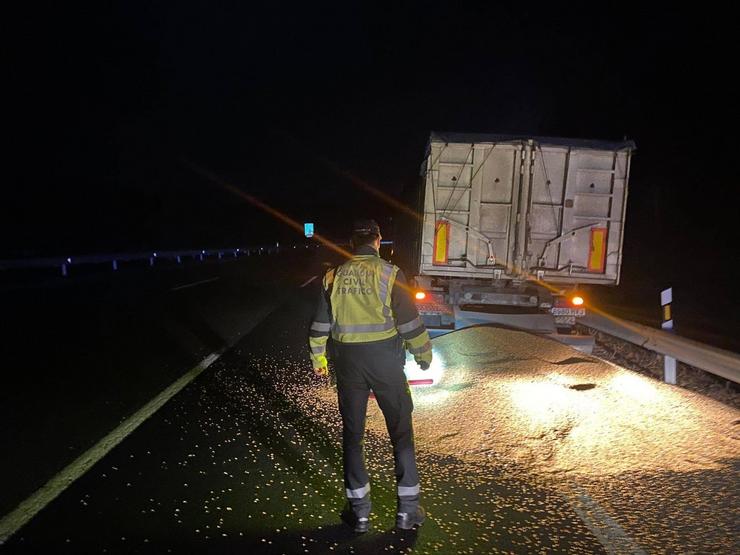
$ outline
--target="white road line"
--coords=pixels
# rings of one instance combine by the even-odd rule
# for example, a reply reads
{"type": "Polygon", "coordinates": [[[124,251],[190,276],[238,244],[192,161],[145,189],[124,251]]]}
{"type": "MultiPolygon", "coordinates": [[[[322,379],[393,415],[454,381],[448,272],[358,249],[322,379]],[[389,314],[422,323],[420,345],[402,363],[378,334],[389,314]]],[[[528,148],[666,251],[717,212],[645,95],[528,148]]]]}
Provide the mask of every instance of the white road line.
{"type": "Polygon", "coordinates": [[[317,276],[314,276],[309,279],[301,285],[298,287],[302,288],[306,286],[318,278],[318,274],[317,276]]]}
{"type": "Polygon", "coordinates": [[[101,459],[176,394],[220,357],[222,352],[210,354],[197,365],[163,391],[132,416],[123,422],[94,446],[79,457],[51,479],[47,483],[0,520],[0,546],[4,543],[17,531],[101,459]]]}
{"type": "Polygon", "coordinates": [[[626,531],[595,501],[583,491],[575,488],[567,497],[572,508],[602,545],[608,554],[613,555],[622,554],[647,555],[644,550],[630,538],[626,531]]]}
{"type": "Polygon", "coordinates": [[[199,281],[175,287],[170,289],[170,291],[175,291],[188,288],[197,286],[198,285],[215,281],[220,279],[220,277],[216,277],[208,279],[199,281]]]}

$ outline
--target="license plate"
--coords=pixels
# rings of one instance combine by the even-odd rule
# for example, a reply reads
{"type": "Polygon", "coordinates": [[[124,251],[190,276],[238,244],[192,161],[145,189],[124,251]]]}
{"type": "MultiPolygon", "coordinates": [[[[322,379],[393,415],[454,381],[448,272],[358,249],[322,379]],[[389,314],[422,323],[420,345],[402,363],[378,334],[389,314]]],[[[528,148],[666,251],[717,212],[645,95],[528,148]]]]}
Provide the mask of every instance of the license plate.
{"type": "Polygon", "coordinates": [[[569,316],[580,317],[585,316],[585,308],[573,308],[557,307],[553,307],[551,310],[552,315],[557,316],[569,316]]]}
{"type": "Polygon", "coordinates": [[[444,304],[439,304],[425,303],[423,304],[417,304],[417,308],[420,314],[438,315],[443,314],[452,314],[452,306],[444,304]]]}
{"type": "Polygon", "coordinates": [[[576,316],[555,316],[554,320],[557,327],[558,326],[574,326],[576,321],[576,316]]]}

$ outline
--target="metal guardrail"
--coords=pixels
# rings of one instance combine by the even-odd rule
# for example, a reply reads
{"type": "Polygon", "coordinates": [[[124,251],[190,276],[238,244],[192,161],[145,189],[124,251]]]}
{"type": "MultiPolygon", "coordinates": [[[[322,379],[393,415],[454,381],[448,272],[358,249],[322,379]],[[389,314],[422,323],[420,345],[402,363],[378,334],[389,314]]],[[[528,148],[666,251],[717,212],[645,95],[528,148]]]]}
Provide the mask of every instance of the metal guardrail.
{"type": "Polygon", "coordinates": [[[633,322],[614,318],[607,318],[599,315],[589,314],[581,319],[580,323],[586,326],[663,355],[672,357],[689,365],[714,374],[736,383],[740,383],[740,354],[714,347],[689,339],[633,322]]]}
{"type": "MultiPolygon", "coordinates": [[[[228,258],[237,258],[241,256],[246,256],[268,254],[278,254],[281,250],[286,251],[305,248],[320,247],[320,243],[282,244],[278,243],[253,246],[249,247],[232,247],[217,249],[169,251],[156,251],[132,253],[122,253],[72,256],[66,257],[61,256],[53,257],[0,260],[0,270],[22,269],[59,268],[63,276],[67,277],[70,266],[74,265],[107,263],[116,271],[120,262],[143,261],[148,261],[150,266],[154,266],[157,260],[174,260],[180,263],[186,258],[198,259],[202,261],[207,257],[228,258]]],[[[392,245],[393,241],[385,240],[380,243],[386,245],[392,245]]],[[[349,245],[339,245],[349,248],[349,245]]]]}
{"type": "Polygon", "coordinates": [[[136,253],[121,253],[90,255],[84,255],[65,257],[53,257],[5,260],[0,260],[0,270],[25,269],[58,268],[63,276],[67,276],[70,267],[74,265],[93,264],[109,264],[114,271],[119,270],[119,263],[125,262],[148,261],[150,266],[154,266],[157,260],[169,260],[181,263],[186,257],[202,261],[208,258],[237,258],[243,256],[249,256],[278,253],[282,250],[292,250],[298,248],[308,248],[315,245],[308,244],[294,245],[284,245],[276,244],[247,247],[234,247],[218,249],[140,252],[136,253]]]}

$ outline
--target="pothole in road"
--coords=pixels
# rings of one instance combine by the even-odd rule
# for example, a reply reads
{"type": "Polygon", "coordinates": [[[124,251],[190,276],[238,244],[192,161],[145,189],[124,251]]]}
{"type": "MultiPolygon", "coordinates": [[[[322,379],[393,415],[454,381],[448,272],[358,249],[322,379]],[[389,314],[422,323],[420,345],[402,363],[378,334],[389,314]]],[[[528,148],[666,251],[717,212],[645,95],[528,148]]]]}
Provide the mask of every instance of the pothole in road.
{"type": "Polygon", "coordinates": [[[596,384],[590,383],[585,383],[581,384],[578,384],[570,385],[569,388],[578,391],[584,391],[592,389],[596,387],[596,384]]]}

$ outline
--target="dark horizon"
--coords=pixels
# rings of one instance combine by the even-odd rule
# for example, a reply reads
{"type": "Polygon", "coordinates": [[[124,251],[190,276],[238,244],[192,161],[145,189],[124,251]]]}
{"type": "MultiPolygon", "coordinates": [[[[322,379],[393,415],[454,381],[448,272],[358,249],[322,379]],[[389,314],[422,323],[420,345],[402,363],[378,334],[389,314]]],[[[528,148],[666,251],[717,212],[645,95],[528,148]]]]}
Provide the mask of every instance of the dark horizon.
{"type": "Polygon", "coordinates": [[[297,220],[314,222],[319,233],[342,237],[354,216],[370,215],[387,222],[393,211],[342,175],[347,172],[395,197],[416,178],[430,131],[514,133],[611,140],[632,139],[638,144],[632,170],[626,232],[626,272],[635,260],[658,265],[661,273],[685,272],[686,264],[707,268],[726,256],[724,244],[734,244],[731,163],[722,162],[733,146],[727,121],[732,105],[722,68],[730,53],[722,14],[650,7],[637,12],[587,9],[472,8],[433,4],[429,8],[364,6],[355,9],[343,4],[321,9],[226,7],[190,2],[178,6],[92,5],[84,9],[51,7],[15,16],[9,71],[12,102],[5,104],[11,142],[4,199],[2,258],[156,249],[209,247],[301,239],[299,234],[194,173],[188,164],[198,164],[297,220]]]}

